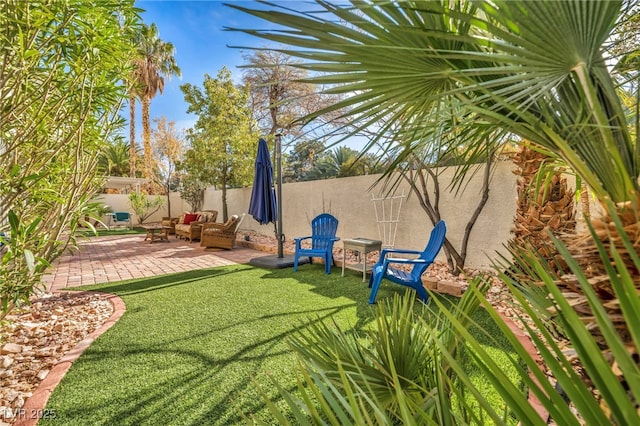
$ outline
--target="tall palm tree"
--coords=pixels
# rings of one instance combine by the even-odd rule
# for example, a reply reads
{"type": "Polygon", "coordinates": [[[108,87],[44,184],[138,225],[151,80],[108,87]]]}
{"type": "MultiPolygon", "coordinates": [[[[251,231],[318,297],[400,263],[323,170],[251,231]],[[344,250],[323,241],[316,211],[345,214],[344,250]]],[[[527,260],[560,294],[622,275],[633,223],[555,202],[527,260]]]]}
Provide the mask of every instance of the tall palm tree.
{"type": "MultiPolygon", "coordinates": [[[[142,115],[144,158],[144,178],[151,179],[153,174],[152,169],[151,128],[149,112],[151,100],[158,92],[163,93],[165,78],[174,75],[181,77],[181,71],[175,60],[175,49],[172,43],[163,41],[159,37],[159,32],[155,23],[148,26],[144,25],[135,40],[139,56],[135,60],[135,66],[132,89],[130,93],[130,110],[131,142],[132,165],[135,160],[135,136],[134,132],[135,108],[135,97],[140,97],[142,105],[142,115]]],[[[130,168],[134,172],[134,165],[130,168]]]]}

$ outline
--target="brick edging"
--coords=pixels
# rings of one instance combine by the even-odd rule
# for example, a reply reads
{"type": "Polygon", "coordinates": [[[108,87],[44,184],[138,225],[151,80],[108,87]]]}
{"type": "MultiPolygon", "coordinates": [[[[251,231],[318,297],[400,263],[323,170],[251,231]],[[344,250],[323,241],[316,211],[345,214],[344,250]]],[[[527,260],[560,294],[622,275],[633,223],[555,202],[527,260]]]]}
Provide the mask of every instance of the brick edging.
{"type": "Polygon", "coordinates": [[[14,424],[14,426],[31,426],[36,425],[39,419],[48,414],[44,410],[50,396],[54,389],[61,381],[64,376],[71,366],[90,345],[98,337],[104,333],[116,323],[122,316],[127,309],[122,299],[118,296],[113,294],[89,291],[82,291],[76,293],[88,295],[97,294],[104,295],[111,303],[113,307],[113,313],[101,326],[88,335],[62,357],[53,367],[44,379],[38,386],[31,396],[26,400],[21,412],[21,417],[14,424]]]}

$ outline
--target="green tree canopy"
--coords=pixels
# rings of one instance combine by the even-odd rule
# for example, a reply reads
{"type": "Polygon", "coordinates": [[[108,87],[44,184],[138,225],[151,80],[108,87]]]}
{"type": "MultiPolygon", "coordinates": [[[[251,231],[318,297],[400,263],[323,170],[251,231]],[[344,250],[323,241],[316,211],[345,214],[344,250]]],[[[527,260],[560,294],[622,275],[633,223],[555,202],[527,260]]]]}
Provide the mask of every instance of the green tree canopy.
{"type": "Polygon", "coordinates": [[[232,187],[241,187],[250,185],[252,181],[255,153],[258,139],[254,129],[251,111],[248,106],[249,93],[247,89],[234,85],[229,70],[224,66],[215,78],[205,74],[203,89],[189,84],[182,85],[181,88],[189,105],[187,112],[195,113],[198,118],[193,128],[187,130],[187,137],[191,145],[185,156],[185,169],[196,175],[197,180],[220,188],[223,193],[223,220],[227,221],[226,189],[232,187]]]}
{"type": "Polygon", "coordinates": [[[325,150],[324,142],[317,140],[304,140],[294,144],[290,153],[286,154],[286,169],[283,178],[285,182],[289,182],[310,180],[308,174],[316,165],[320,160],[328,154],[325,150]]]}
{"type": "Polygon", "coordinates": [[[377,173],[383,172],[383,167],[377,164],[380,162],[371,154],[366,153],[362,155],[360,152],[345,146],[340,146],[325,152],[305,174],[303,180],[310,180],[345,177],[356,176],[377,173]]]}
{"type": "Polygon", "coordinates": [[[129,145],[120,135],[113,140],[106,143],[99,154],[98,163],[99,172],[107,176],[128,176],[129,172],[129,160],[130,156],[129,149],[129,145]]]}

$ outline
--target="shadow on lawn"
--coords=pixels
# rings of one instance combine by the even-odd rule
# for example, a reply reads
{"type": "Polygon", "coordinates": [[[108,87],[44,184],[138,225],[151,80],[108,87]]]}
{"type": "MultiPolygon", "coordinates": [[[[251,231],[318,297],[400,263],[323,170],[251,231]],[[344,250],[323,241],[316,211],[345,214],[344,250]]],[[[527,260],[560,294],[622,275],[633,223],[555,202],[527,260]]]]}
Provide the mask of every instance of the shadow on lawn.
{"type": "Polygon", "coordinates": [[[123,296],[164,289],[171,287],[189,284],[207,278],[211,278],[241,272],[251,268],[247,266],[240,265],[236,267],[222,267],[207,269],[200,269],[177,273],[173,273],[146,278],[139,278],[117,282],[110,284],[103,283],[94,285],[73,288],[69,288],[70,291],[79,290],[83,291],[96,289],[101,292],[110,293],[114,293],[123,296]]]}
{"type": "MultiPolygon", "coordinates": [[[[114,390],[91,402],[91,410],[102,413],[102,420],[112,424],[147,424],[158,419],[175,419],[181,424],[243,424],[242,413],[250,414],[264,411],[265,405],[255,393],[254,379],[263,376],[262,384],[268,384],[264,373],[284,357],[286,364],[278,373],[279,379],[291,369],[290,351],[285,344],[287,337],[302,330],[312,323],[328,321],[353,307],[353,300],[293,305],[289,311],[286,306],[276,306],[277,297],[271,296],[268,304],[259,305],[262,310],[247,308],[243,312],[252,312],[246,316],[236,315],[231,322],[216,321],[216,315],[196,317],[200,326],[183,333],[177,330],[182,324],[169,322],[160,328],[165,331],[152,345],[145,344],[144,335],[156,332],[152,327],[138,335],[135,328],[144,327],[143,316],[152,322],[163,315],[150,311],[160,309],[164,299],[151,306],[140,304],[139,299],[150,297],[155,292],[176,294],[181,286],[196,299],[193,303],[176,303],[175,311],[198,303],[209,304],[208,294],[216,294],[211,300],[222,303],[212,311],[223,311],[225,302],[220,297],[222,280],[267,290],[273,284],[273,290],[296,294],[296,300],[306,299],[306,289],[297,284],[311,284],[312,288],[326,285],[324,274],[310,273],[304,283],[296,281],[307,274],[294,274],[290,271],[266,272],[244,265],[239,265],[94,286],[98,290],[122,295],[129,306],[127,313],[114,328],[123,330],[117,338],[110,332],[100,338],[76,363],[66,379],[71,381],[70,388],[81,386],[83,374],[106,377],[106,382],[97,382],[96,388],[115,386],[114,390]],[[141,386],[124,392],[108,378],[113,372],[130,365],[142,365],[141,369],[128,376],[126,380],[141,381],[141,386]],[[229,347],[208,346],[212,340],[220,340],[220,336],[228,336],[238,344],[229,343],[229,347]],[[170,365],[159,375],[166,359],[176,360],[183,372],[177,373],[170,365]],[[260,326],[269,323],[268,333],[250,334],[260,326]],[[150,386],[146,381],[150,375],[156,378],[150,386]],[[171,404],[181,406],[177,414],[171,404]],[[212,397],[211,392],[229,396],[212,397]],[[255,396],[248,398],[240,396],[247,393],[255,396]],[[229,380],[229,374],[235,375],[235,380],[229,380]],[[242,330],[250,333],[243,338],[242,330]],[[108,367],[113,362],[117,367],[108,367]]],[[[70,420],[86,419],[88,406],[81,404],[57,405],[55,392],[51,407],[70,420]]],[[[284,385],[291,392],[296,386],[290,381],[284,385]]],[[[329,300],[344,296],[326,294],[329,300]]]]}
{"type": "MultiPolygon", "coordinates": [[[[395,294],[401,295],[408,291],[406,287],[384,280],[379,289],[375,305],[368,304],[370,292],[368,281],[362,282],[362,273],[346,270],[344,278],[340,276],[341,269],[333,266],[331,275],[324,274],[324,264],[312,264],[299,267],[298,272],[292,273],[291,269],[273,270],[263,278],[277,280],[290,277],[302,283],[312,286],[311,291],[325,297],[332,298],[345,297],[351,299],[356,304],[358,323],[354,325],[354,331],[358,332],[367,328],[376,316],[377,306],[385,301],[385,299],[391,300],[395,294]]],[[[479,308],[472,317],[475,322],[489,331],[488,335],[496,338],[496,340],[479,333],[476,337],[481,344],[501,349],[510,346],[485,309],[479,308]]],[[[424,306],[417,298],[414,306],[416,311],[424,315],[436,316],[438,309],[434,303],[428,303],[429,309],[424,311],[424,306]]],[[[436,297],[446,306],[453,307],[461,298],[446,294],[434,293],[432,297],[436,297]]]]}
{"type": "MultiPolygon", "coordinates": [[[[180,424],[202,425],[207,424],[221,424],[215,421],[221,413],[236,413],[225,418],[224,424],[244,424],[243,412],[246,416],[263,411],[266,407],[259,397],[237,402],[238,396],[255,387],[254,380],[261,375],[265,364],[269,359],[290,353],[289,350],[272,351],[274,347],[286,339],[288,335],[302,331],[309,323],[300,324],[285,332],[280,333],[246,346],[221,358],[205,355],[202,351],[179,349],[179,341],[174,341],[177,347],[133,348],[115,351],[91,351],[82,357],[82,363],[98,366],[105,358],[119,357],[124,363],[128,360],[134,362],[141,357],[153,356],[173,358],[189,358],[188,363],[199,367],[188,373],[181,375],[177,379],[168,374],[164,382],[156,383],[153,389],[147,389],[125,404],[114,401],[108,401],[100,408],[110,413],[110,417],[104,420],[112,424],[134,424],[138,421],[144,424],[147,419],[140,415],[153,406],[166,406],[172,402],[182,404],[186,398],[193,407],[184,407],[188,410],[198,411],[194,408],[209,401],[206,394],[198,395],[197,390],[207,386],[211,383],[223,383],[228,370],[240,363],[253,366],[244,376],[234,387],[225,389],[229,397],[219,399],[198,416],[186,422],[184,418],[178,419],[180,424]]],[[[79,407],[65,413],[80,420],[86,416],[86,407],[79,407]]],[[[313,322],[326,321],[332,316],[332,312],[326,312],[313,322]]],[[[286,387],[289,392],[295,391],[295,384],[286,387]]],[[[205,336],[188,336],[189,340],[201,338],[205,336]]],[[[169,409],[164,418],[173,416],[169,409]]],[[[275,397],[272,402],[280,401],[280,397],[275,397]]],[[[221,329],[210,329],[211,334],[221,329]]],[[[261,385],[269,385],[264,380],[261,385]]],[[[174,424],[169,421],[164,424],[174,424]]]]}
{"type": "MultiPolygon", "coordinates": [[[[291,373],[290,352],[285,343],[290,335],[304,331],[310,324],[331,321],[346,314],[352,315],[347,325],[343,318],[341,327],[357,334],[370,327],[376,313],[376,307],[368,304],[369,288],[355,272],[342,277],[336,267],[329,276],[324,274],[323,265],[302,266],[295,274],[292,269],[264,270],[245,265],[228,266],[85,287],[124,296],[128,312],[111,331],[100,337],[74,365],[65,380],[74,394],[59,402],[55,391],[51,407],[68,420],[56,419],[66,425],[87,419],[87,410],[96,413],[91,419],[98,419],[105,424],[244,424],[242,414],[264,413],[265,405],[255,390],[255,379],[268,388],[272,388],[265,374],[270,370],[278,382],[291,392],[296,384],[282,379],[291,373]],[[92,390],[83,389],[84,381],[91,377],[99,378],[92,385],[93,389],[106,389],[99,398],[85,400],[92,390]],[[181,312],[166,323],[156,324],[169,316],[170,311],[181,312]],[[179,293],[194,299],[177,301],[179,293]],[[197,321],[196,327],[186,327],[190,321],[197,321]],[[199,307],[202,311],[186,312],[199,307]],[[127,381],[140,382],[132,386],[127,381]],[[163,295],[155,300],[149,297],[163,295]],[[119,370],[131,372],[124,375],[119,370]]],[[[379,303],[396,293],[404,293],[404,287],[387,283],[379,291],[379,303]]],[[[281,398],[274,393],[271,398],[274,403],[282,403],[281,398]]],[[[416,310],[423,306],[417,300],[416,310]]]]}
{"type": "MultiPolygon", "coordinates": [[[[297,272],[293,272],[292,268],[278,269],[264,269],[265,273],[260,278],[277,285],[284,280],[293,279],[301,284],[309,285],[311,292],[330,299],[346,298],[351,301],[356,308],[357,323],[352,325],[355,332],[359,332],[370,326],[375,317],[378,304],[383,303],[385,299],[391,298],[396,294],[402,294],[408,291],[405,287],[384,281],[379,290],[376,305],[370,305],[368,301],[370,290],[367,282],[362,282],[360,273],[346,271],[345,276],[341,278],[339,268],[334,267],[330,275],[326,275],[322,263],[301,266],[297,272]]],[[[99,288],[100,292],[115,293],[121,296],[125,296],[160,290],[178,286],[192,284],[203,279],[212,279],[225,277],[255,269],[261,269],[246,265],[230,266],[195,270],[146,278],[123,281],[109,285],[102,284],[81,288],[86,289],[99,288]]],[[[305,311],[310,323],[318,321],[318,318],[329,318],[338,312],[333,309],[321,308],[305,311]]],[[[481,324],[491,323],[490,317],[484,309],[479,309],[474,316],[474,320],[481,324]]],[[[453,296],[435,294],[439,299],[447,304],[454,305],[459,299],[453,296]]],[[[500,346],[486,339],[480,338],[481,343],[494,346],[500,346]]],[[[415,310],[422,310],[423,305],[416,299],[415,310]]],[[[272,315],[267,315],[263,319],[286,315],[280,313],[272,315]]],[[[248,324],[243,320],[236,324],[248,324]]],[[[435,306],[431,302],[430,307],[435,310],[435,306]]]]}

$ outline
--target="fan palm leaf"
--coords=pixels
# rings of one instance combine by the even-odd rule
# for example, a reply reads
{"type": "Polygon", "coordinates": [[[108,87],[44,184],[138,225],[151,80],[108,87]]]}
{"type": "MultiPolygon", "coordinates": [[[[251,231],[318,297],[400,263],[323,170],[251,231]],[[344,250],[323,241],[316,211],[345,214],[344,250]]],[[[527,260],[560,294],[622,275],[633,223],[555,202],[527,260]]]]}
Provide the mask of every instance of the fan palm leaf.
{"type": "MultiPolygon", "coordinates": [[[[350,108],[350,116],[357,124],[370,125],[382,117],[397,124],[395,134],[419,134],[414,128],[431,126],[428,120],[430,108],[448,96],[483,120],[559,153],[602,199],[607,196],[618,202],[636,199],[637,166],[623,111],[603,55],[603,45],[613,31],[622,8],[622,1],[575,1],[558,2],[452,2],[387,1],[353,2],[352,6],[337,6],[321,1],[316,2],[319,12],[296,12],[268,2],[252,9],[236,5],[230,6],[280,25],[286,29],[243,31],[286,46],[280,50],[304,61],[300,66],[319,74],[311,81],[334,86],[329,91],[354,94],[328,109],[350,108]]],[[[411,144],[418,145],[424,141],[416,138],[411,144]]]]}
{"type": "MultiPolygon", "coordinates": [[[[629,119],[610,68],[615,59],[608,56],[608,45],[627,7],[634,2],[573,0],[561,1],[358,1],[337,5],[318,0],[313,10],[296,11],[270,2],[256,2],[253,7],[230,6],[277,25],[271,30],[241,30],[281,45],[280,51],[303,60],[299,66],[313,72],[311,81],[328,86],[327,92],[350,95],[315,114],[340,111],[358,130],[375,125],[380,132],[369,146],[384,142],[389,153],[395,143],[408,155],[421,152],[444,127],[436,117],[456,114],[449,127],[453,134],[466,136],[457,142],[469,153],[481,152],[491,131],[510,133],[539,146],[566,162],[607,208],[608,217],[592,221],[592,232],[577,240],[569,249],[554,239],[555,245],[572,274],[560,280],[541,262],[534,261],[535,247],[512,253],[522,275],[531,277],[527,284],[513,289],[523,307],[528,305],[521,291],[534,298],[536,285],[547,290],[536,304],[552,303],[559,315],[551,318],[568,335],[607,409],[600,411],[588,385],[574,384],[578,375],[555,342],[547,317],[528,307],[542,338],[529,329],[546,363],[583,417],[594,424],[608,423],[629,424],[637,422],[635,389],[625,391],[630,385],[624,381],[637,379],[637,335],[629,320],[638,309],[639,274],[638,257],[639,225],[638,138],[628,128],[629,119]],[[624,360],[624,368],[613,361],[619,356],[624,360]],[[576,292],[575,301],[566,297],[576,292]]],[[[558,405],[560,399],[541,372],[536,372],[539,384],[528,383],[540,399],[549,399],[549,411],[559,424],[578,423],[570,409],[558,405]]],[[[486,361],[487,374],[494,374],[496,386],[501,383],[496,368],[486,361]]],[[[467,337],[462,325],[456,330],[467,337]]]]}

